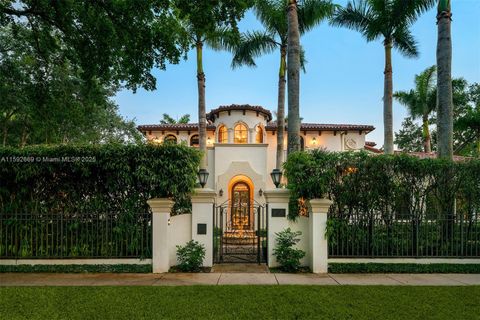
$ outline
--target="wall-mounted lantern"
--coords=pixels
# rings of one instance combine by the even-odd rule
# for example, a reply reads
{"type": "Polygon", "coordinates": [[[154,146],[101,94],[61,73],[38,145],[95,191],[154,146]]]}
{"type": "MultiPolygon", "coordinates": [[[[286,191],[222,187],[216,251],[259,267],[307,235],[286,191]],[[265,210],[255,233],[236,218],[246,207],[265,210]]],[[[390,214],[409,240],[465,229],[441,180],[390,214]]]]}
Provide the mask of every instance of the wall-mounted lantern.
{"type": "Polygon", "coordinates": [[[274,169],[270,174],[274,184],[276,188],[278,188],[280,184],[282,176],[282,174],[281,170],[277,169],[274,169]]]}
{"type": "Polygon", "coordinates": [[[200,169],[197,174],[198,176],[199,182],[202,188],[206,185],[208,178],[209,174],[206,169],[200,169]]]}

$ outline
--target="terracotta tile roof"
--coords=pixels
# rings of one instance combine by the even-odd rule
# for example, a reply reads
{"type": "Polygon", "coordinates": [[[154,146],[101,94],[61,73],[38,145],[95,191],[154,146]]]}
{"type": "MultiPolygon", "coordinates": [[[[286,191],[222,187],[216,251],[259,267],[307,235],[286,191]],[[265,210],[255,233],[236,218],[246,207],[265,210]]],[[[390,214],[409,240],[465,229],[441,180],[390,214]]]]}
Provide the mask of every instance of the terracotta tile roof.
{"type": "Polygon", "coordinates": [[[383,153],[383,151],[377,148],[373,148],[375,147],[369,145],[366,143],[364,147],[364,149],[370,152],[376,153],[379,154],[383,153]]]}
{"type": "Polygon", "coordinates": [[[375,142],[371,141],[367,141],[366,140],[365,145],[367,145],[371,147],[375,147],[377,144],[375,142]]]}
{"type": "Polygon", "coordinates": [[[229,111],[238,110],[242,111],[244,110],[255,111],[262,114],[267,118],[267,122],[272,120],[272,115],[270,111],[260,106],[253,106],[248,104],[236,105],[238,104],[233,104],[231,105],[220,106],[217,108],[213,109],[208,113],[207,114],[207,119],[213,121],[215,120],[215,115],[218,115],[219,112],[224,111],[229,111]]]}
{"type": "MultiPolygon", "coordinates": [[[[376,127],[369,125],[363,125],[341,124],[328,124],[306,123],[301,123],[300,131],[317,131],[321,130],[328,131],[366,131],[367,133],[374,130],[376,127]]],[[[275,131],[277,127],[276,123],[270,123],[266,126],[266,130],[275,131]]]]}
{"type": "MultiPolygon", "coordinates": [[[[437,156],[436,152],[432,152],[428,153],[424,152],[409,152],[395,151],[395,154],[402,154],[402,153],[422,159],[432,159],[437,158],[437,156]]],[[[470,157],[467,157],[455,155],[454,154],[453,159],[456,162],[466,161],[473,158],[470,157]]]]}
{"type": "MultiPolygon", "coordinates": [[[[138,130],[143,132],[148,131],[197,131],[198,129],[198,123],[188,123],[186,124],[165,124],[143,125],[139,125],[137,128],[138,130]]],[[[207,125],[207,130],[215,130],[215,126],[211,124],[207,125]]]]}

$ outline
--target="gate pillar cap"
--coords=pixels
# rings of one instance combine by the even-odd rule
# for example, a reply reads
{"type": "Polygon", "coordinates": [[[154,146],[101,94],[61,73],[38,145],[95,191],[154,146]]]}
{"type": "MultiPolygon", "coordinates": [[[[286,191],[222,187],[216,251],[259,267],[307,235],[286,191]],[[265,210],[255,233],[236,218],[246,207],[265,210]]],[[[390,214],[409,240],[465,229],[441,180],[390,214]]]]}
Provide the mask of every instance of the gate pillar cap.
{"type": "Polygon", "coordinates": [[[332,200],[324,198],[320,198],[322,199],[313,199],[309,200],[312,209],[312,213],[327,213],[329,209],[333,202],[332,200]]]}
{"type": "Polygon", "coordinates": [[[207,188],[197,188],[192,195],[191,198],[192,203],[214,203],[215,201],[216,193],[213,189],[207,188]]]}
{"type": "Polygon", "coordinates": [[[169,213],[169,215],[172,207],[173,207],[174,203],[175,202],[168,198],[155,198],[147,201],[148,204],[152,210],[153,213],[169,213]]]}
{"type": "Polygon", "coordinates": [[[276,202],[288,202],[290,194],[290,190],[288,189],[279,188],[275,189],[265,190],[263,193],[265,197],[267,203],[276,202]]]}

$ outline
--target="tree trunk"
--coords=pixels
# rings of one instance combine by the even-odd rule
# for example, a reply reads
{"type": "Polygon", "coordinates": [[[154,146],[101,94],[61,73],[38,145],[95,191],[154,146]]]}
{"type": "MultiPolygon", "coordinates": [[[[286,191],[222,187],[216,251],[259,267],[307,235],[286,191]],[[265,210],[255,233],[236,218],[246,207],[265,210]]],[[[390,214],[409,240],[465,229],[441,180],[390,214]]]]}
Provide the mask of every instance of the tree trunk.
{"type": "Polygon", "coordinates": [[[289,0],[288,13],[287,11],[288,25],[287,69],[288,71],[288,123],[287,127],[288,131],[288,153],[294,152],[300,150],[300,124],[299,103],[299,99],[300,51],[300,39],[298,19],[297,8],[297,0],[289,0]]]}
{"type": "Polygon", "coordinates": [[[277,143],[276,166],[277,169],[281,169],[284,159],[283,160],[284,150],[284,141],[285,119],[285,87],[286,81],[285,77],[286,67],[286,59],[287,49],[285,45],[281,45],[281,56],[279,73],[278,94],[277,117],[277,143]]]}
{"type": "Polygon", "coordinates": [[[442,1],[439,1],[439,11],[437,15],[438,36],[437,43],[437,135],[438,139],[437,143],[438,157],[449,159],[453,159],[453,102],[452,93],[451,70],[452,51],[451,36],[451,14],[449,6],[441,8],[442,1]]]}
{"type": "Polygon", "coordinates": [[[199,132],[199,148],[202,154],[200,165],[200,169],[206,169],[207,165],[206,130],[206,113],[205,90],[205,75],[203,71],[203,60],[202,56],[203,42],[199,40],[196,45],[197,61],[197,73],[198,95],[198,110],[199,132]]]}
{"type": "Polygon", "coordinates": [[[394,154],[393,135],[393,112],[392,108],[393,92],[392,65],[392,59],[391,55],[392,47],[392,41],[389,39],[385,39],[384,45],[385,49],[385,59],[384,82],[384,95],[383,99],[384,109],[384,154],[394,154]]]}
{"type": "Polygon", "coordinates": [[[423,117],[423,125],[422,123],[423,128],[424,148],[424,152],[429,153],[431,152],[431,137],[429,129],[428,114],[424,114],[423,117]]]}

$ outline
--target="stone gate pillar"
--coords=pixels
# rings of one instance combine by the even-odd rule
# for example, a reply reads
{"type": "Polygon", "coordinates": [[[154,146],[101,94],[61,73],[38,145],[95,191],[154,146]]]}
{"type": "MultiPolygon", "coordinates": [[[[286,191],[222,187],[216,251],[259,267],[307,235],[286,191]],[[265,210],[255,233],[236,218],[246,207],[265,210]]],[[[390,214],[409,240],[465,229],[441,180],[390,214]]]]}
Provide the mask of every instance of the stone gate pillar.
{"type": "Polygon", "coordinates": [[[153,273],[161,273],[169,271],[169,256],[168,233],[168,226],[171,209],[174,203],[172,200],[164,198],[159,198],[157,199],[152,199],[147,202],[151,208],[153,216],[152,217],[152,265],[153,273]]]}
{"type": "Polygon", "coordinates": [[[311,199],[310,203],[312,210],[311,216],[309,218],[310,248],[310,267],[313,273],[328,273],[328,244],[326,236],[327,216],[328,211],[333,201],[326,199],[311,199]]]}
{"type": "Polygon", "coordinates": [[[203,266],[208,267],[213,266],[213,209],[216,194],[214,190],[206,188],[202,189],[196,189],[194,193],[191,197],[192,207],[192,240],[197,241],[205,246],[206,250],[203,266]]]}

